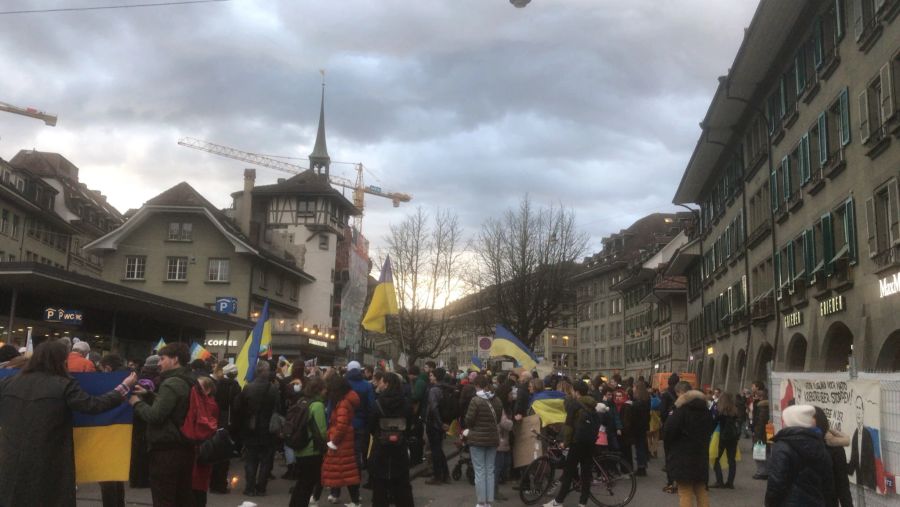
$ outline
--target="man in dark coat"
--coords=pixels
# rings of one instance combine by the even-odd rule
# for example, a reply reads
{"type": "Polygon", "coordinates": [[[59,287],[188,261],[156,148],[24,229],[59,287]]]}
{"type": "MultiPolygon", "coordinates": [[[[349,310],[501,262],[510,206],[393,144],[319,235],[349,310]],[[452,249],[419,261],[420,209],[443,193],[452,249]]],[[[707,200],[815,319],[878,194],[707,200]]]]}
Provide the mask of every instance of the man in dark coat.
{"type": "Polygon", "coordinates": [[[868,428],[864,426],[864,403],[861,396],[857,396],[855,401],[856,411],[857,428],[854,432],[851,441],[851,455],[848,467],[848,472],[854,474],[856,478],[856,484],[862,485],[870,488],[874,490],[876,487],[876,472],[874,446],[873,438],[868,428]]]}
{"type": "MultiPolygon", "coordinates": [[[[227,429],[233,434],[232,410],[241,391],[240,384],[236,381],[237,367],[233,364],[223,361],[218,364],[213,376],[216,382],[215,400],[219,409],[219,426],[227,429]]],[[[230,466],[230,460],[223,460],[213,464],[211,474],[210,491],[214,493],[227,494],[229,490],[228,478],[230,466]]]]}
{"type": "Polygon", "coordinates": [[[693,390],[688,382],[679,382],[675,387],[675,392],[679,395],[675,403],[675,409],[667,419],[663,429],[663,436],[666,447],[666,465],[669,476],[675,481],[683,506],[688,498],[688,506],[693,498],[697,499],[699,505],[708,505],[707,488],[709,473],[709,441],[714,429],[714,423],[706,403],[706,397],[701,391],[693,390]]]}
{"type": "Polygon", "coordinates": [[[388,497],[399,507],[410,507],[414,505],[412,490],[409,479],[410,461],[407,443],[408,430],[412,428],[414,417],[410,400],[404,395],[401,381],[396,373],[385,373],[378,385],[379,396],[369,419],[369,430],[373,437],[372,453],[368,462],[370,478],[373,484],[373,492],[372,501],[373,507],[388,506],[388,497]],[[394,441],[382,433],[381,425],[382,418],[404,419],[407,430],[394,441]]]}
{"type": "Polygon", "coordinates": [[[276,437],[269,432],[270,421],[273,413],[277,411],[280,400],[279,390],[271,381],[271,367],[267,361],[259,361],[255,369],[255,376],[252,382],[247,384],[236,400],[233,418],[240,424],[240,435],[244,447],[245,469],[245,488],[243,494],[247,496],[265,496],[271,470],[276,443],[276,437]]]}
{"type": "MultiPolygon", "coordinates": [[[[667,389],[660,394],[660,408],[659,408],[661,427],[664,427],[667,419],[674,409],[675,402],[678,396],[675,391],[675,386],[679,383],[680,379],[677,373],[673,373],[669,376],[667,389]]],[[[670,491],[674,491],[674,480],[668,472],[668,467],[666,467],[667,483],[665,490],[670,491]]],[[[664,439],[663,444],[665,454],[668,455],[669,451],[667,442],[664,439]]]]}
{"type": "Polygon", "coordinates": [[[815,408],[810,405],[795,405],[786,408],[782,413],[783,429],[776,434],[771,456],[768,461],[769,472],[765,500],[765,507],[798,506],[825,506],[826,498],[834,497],[834,481],[831,459],[820,431],[815,426],[815,408]]]}

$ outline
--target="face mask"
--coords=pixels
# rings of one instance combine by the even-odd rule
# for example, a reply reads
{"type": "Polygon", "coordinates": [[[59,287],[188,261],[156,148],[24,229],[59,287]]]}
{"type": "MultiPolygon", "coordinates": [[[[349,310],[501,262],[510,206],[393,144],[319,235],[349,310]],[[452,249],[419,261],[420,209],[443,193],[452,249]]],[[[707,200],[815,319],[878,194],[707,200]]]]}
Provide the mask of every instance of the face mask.
{"type": "Polygon", "coordinates": [[[300,393],[302,389],[302,386],[299,384],[294,384],[293,387],[294,392],[296,393],[300,393]]]}

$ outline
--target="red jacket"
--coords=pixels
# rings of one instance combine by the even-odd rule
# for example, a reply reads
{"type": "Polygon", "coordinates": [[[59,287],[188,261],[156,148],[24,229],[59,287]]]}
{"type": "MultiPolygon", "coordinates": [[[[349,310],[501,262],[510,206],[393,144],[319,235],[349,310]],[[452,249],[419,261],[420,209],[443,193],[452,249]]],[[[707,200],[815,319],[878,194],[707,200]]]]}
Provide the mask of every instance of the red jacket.
{"type": "Polygon", "coordinates": [[[352,424],[354,414],[361,401],[355,391],[350,390],[331,412],[327,436],[328,440],[338,447],[337,451],[329,449],[325,455],[322,470],[322,485],[326,487],[340,487],[360,484],[360,472],[357,467],[354,445],[354,431],[352,424]]]}
{"type": "Polygon", "coordinates": [[[67,359],[67,368],[70,373],[87,372],[95,372],[96,370],[93,363],[78,352],[71,351],[67,359]]]}

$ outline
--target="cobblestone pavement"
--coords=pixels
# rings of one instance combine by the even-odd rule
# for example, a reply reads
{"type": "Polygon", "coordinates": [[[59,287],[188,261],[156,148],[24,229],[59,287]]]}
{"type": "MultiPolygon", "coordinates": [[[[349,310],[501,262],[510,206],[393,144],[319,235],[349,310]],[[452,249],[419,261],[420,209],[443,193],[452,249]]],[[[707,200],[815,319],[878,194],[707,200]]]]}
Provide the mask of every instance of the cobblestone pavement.
{"type": "MultiPolygon", "coordinates": [[[[711,504],[732,507],[754,507],[762,504],[765,490],[765,482],[751,479],[755,468],[750,457],[752,451],[748,439],[741,440],[742,461],[738,463],[738,471],[734,490],[710,490],[711,504]]],[[[412,481],[416,507],[441,507],[474,506],[476,501],[473,487],[463,480],[440,486],[427,486],[424,478],[417,478],[412,481]]],[[[647,477],[638,477],[638,489],[634,499],[629,505],[639,507],[651,507],[674,506],[678,504],[677,496],[661,491],[665,481],[661,458],[651,461],[647,477]]],[[[287,506],[289,501],[289,489],[292,484],[285,480],[277,479],[269,483],[269,495],[265,497],[245,498],[238,494],[221,495],[209,494],[208,507],[236,507],[246,500],[254,502],[260,507],[287,506]]],[[[99,487],[94,484],[80,486],[78,494],[78,507],[101,507],[99,487]]],[[[152,505],[149,490],[143,489],[139,490],[127,489],[126,494],[127,505],[152,505]]],[[[496,503],[497,507],[522,505],[517,492],[508,484],[501,487],[501,493],[510,499],[496,503]]],[[[566,507],[576,507],[577,495],[573,493],[568,496],[565,503],[566,507]]],[[[241,464],[236,461],[232,463],[232,470],[242,481],[241,464]]],[[[362,502],[364,507],[370,506],[370,492],[363,489],[362,502]]],[[[340,505],[350,502],[345,488],[340,505]]],[[[276,475],[283,473],[283,465],[276,464],[276,475]]],[[[320,507],[330,507],[324,497],[320,502],[320,507]]]]}

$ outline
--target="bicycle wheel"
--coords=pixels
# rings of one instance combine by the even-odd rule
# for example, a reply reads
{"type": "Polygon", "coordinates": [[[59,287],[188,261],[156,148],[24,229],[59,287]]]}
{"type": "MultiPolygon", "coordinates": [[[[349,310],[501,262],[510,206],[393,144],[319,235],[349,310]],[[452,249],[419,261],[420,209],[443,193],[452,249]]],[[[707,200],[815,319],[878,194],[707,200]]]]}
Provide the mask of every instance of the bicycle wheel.
{"type": "Polygon", "coordinates": [[[531,463],[522,474],[520,485],[519,495],[522,502],[526,505],[532,505],[538,503],[546,493],[553,481],[554,470],[549,461],[546,457],[541,457],[531,463]]]}
{"type": "Polygon", "coordinates": [[[594,466],[590,488],[590,496],[596,504],[605,507],[621,507],[627,505],[634,497],[637,486],[637,480],[630,465],[617,456],[602,455],[594,458],[594,466]]]}

